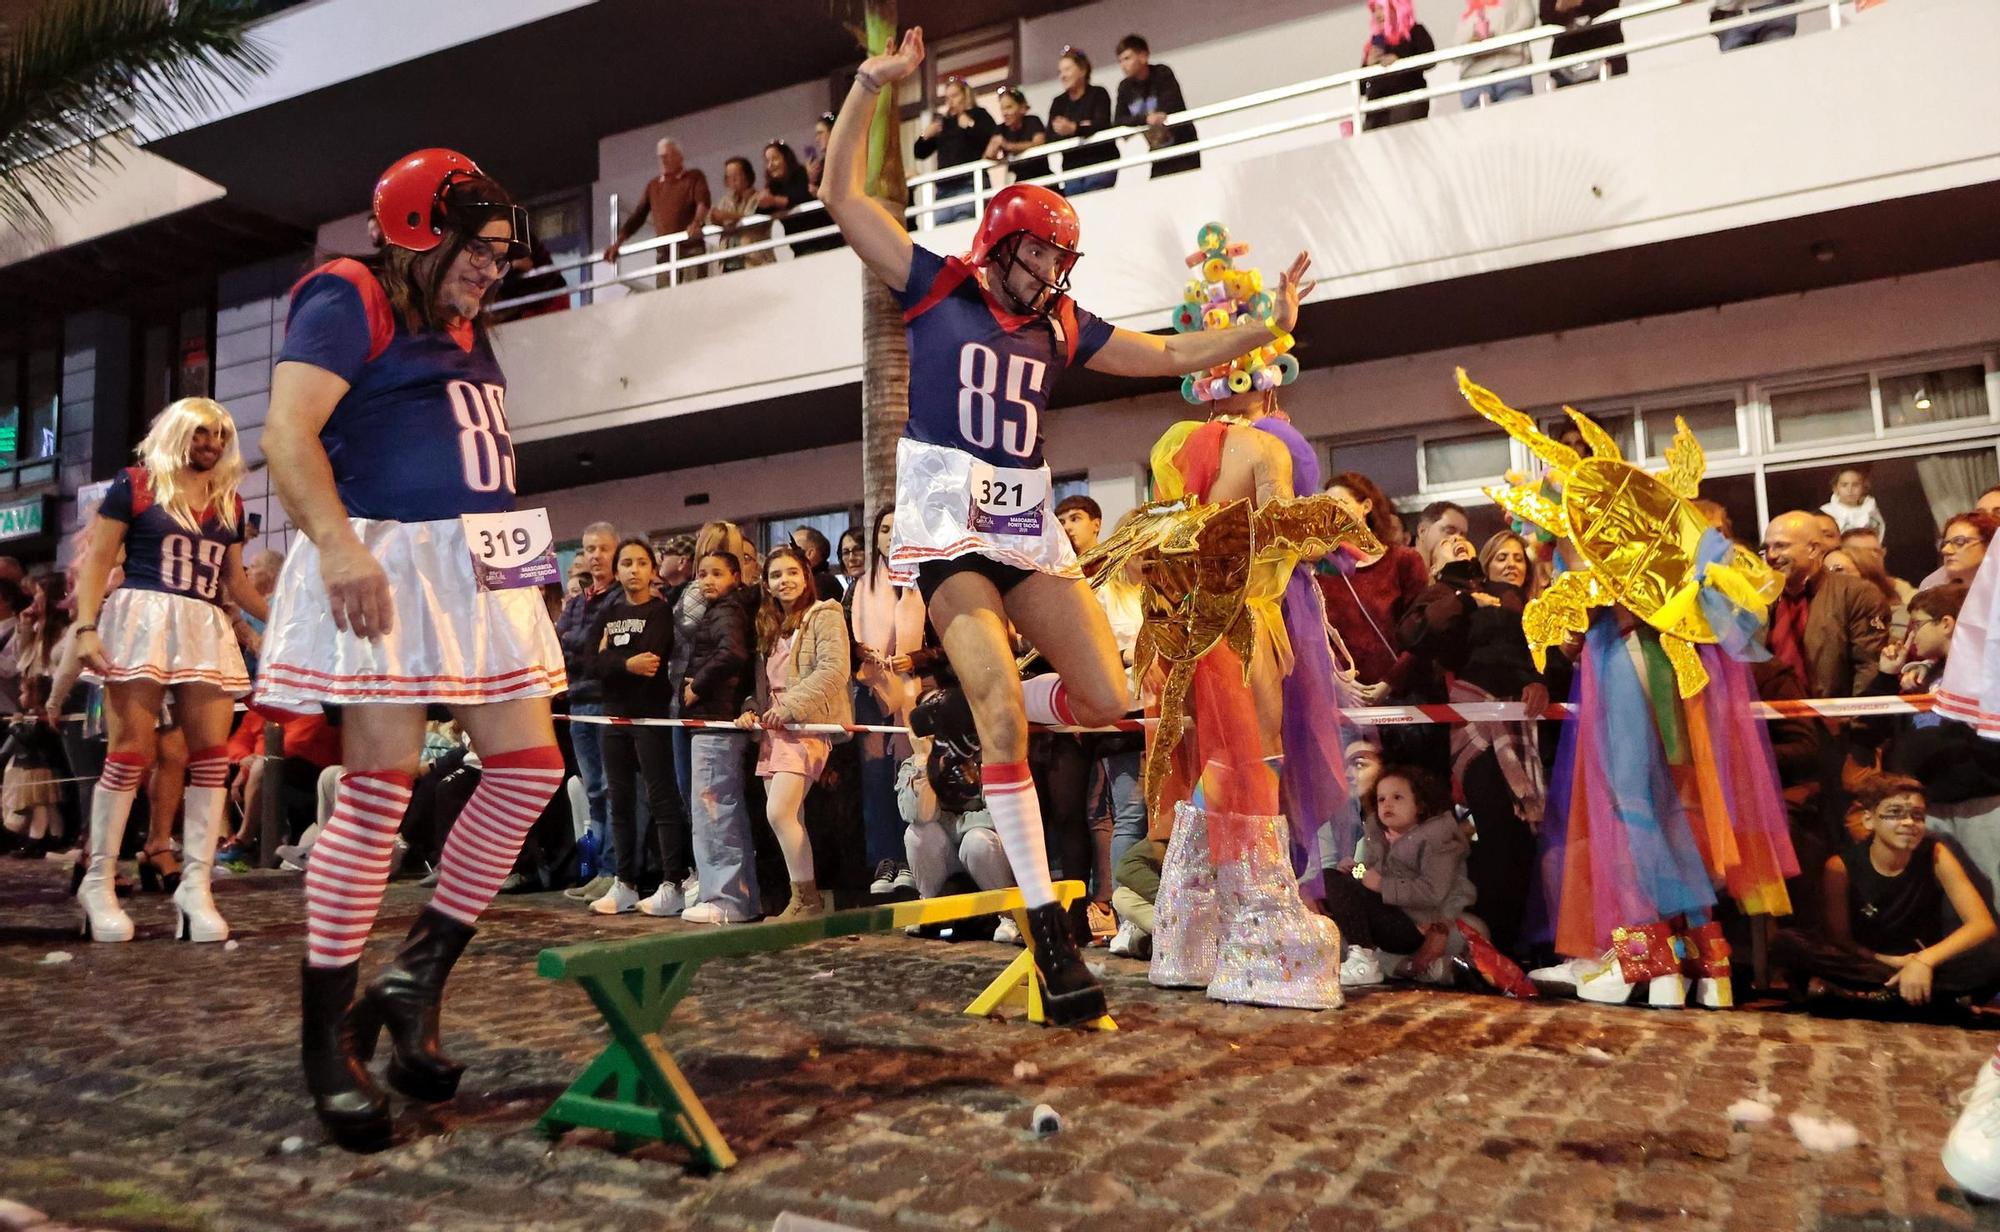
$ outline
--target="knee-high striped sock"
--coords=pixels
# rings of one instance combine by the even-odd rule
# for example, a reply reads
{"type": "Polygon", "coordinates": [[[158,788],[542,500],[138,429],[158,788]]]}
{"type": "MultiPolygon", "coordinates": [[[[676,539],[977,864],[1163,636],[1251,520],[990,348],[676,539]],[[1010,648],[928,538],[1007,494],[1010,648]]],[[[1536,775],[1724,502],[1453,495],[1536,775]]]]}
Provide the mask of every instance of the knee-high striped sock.
{"type": "Polygon", "coordinates": [[[189,846],[195,845],[195,836],[202,835],[209,850],[194,853],[204,863],[212,861],[214,843],[224,829],[230,766],[227,746],[218,746],[191,754],[189,765],[189,782],[184,798],[185,815],[197,824],[186,829],[189,846]]]}
{"type": "Polygon", "coordinates": [[[480,783],[450,831],[440,859],[439,879],[430,907],[469,926],[475,923],[515,864],[527,833],[561,783],[565,767],[559,750],[553,745],[482,758],[480,783]]]}
{"type": "Polygon", "coordinates": [[[987,763],[982,766],[982,792],[1026,906],[1032,909],[1056,901],[1049,867],[1039,803],[1026,761],[1010,763],[987,763]]]}
{"type": "Polygon", "coordinates": [[[107,756],[91,799],[90,842],[91,855],[103,855],[113,861],[117,860],[125,829],[137,792],[149,764],[146,759],[130,753],[115,753],[107,756]],[[104,844],[108,849],[100,852],[99,845],[104,844]]]}
{"type": "Polygon", "coordinates": [[[334,807],[310,853],[306,876],[308,965],[328,968],[346,966],[358,962],[379,909],[390,866],[394,841],[412,795],[413,778],[404,772],[382,770],[349,772],[341,775],[336,789],[334,807]]]}
{"type": "Polygon", "coordinates": [[[1077,725],[1077,720],[1068,698],[1066,687],[1058,675],[1049,673],[1029,678],[1022,683],[1024,706],[1029,722],[1038,724],[1072,726],[1077,725]]]}

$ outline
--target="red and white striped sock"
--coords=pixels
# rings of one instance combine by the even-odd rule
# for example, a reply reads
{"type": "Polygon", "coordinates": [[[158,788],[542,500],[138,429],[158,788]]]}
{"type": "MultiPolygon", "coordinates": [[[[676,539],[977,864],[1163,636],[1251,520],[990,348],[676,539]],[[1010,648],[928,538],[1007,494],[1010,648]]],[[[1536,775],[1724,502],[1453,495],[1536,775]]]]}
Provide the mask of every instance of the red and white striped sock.
{"type": "Polygon", "coordinates": [[[476,922],[514,866],[527,833],[563,781],[564,763],[559,749],[552,745],[482,758],[480,783],[450,831],[440,858],[439,879],[430,907],[469,926],[476,922]]]}
{"type": "Polygon", "coordinates": [[[107,756],[97,784],[97,790],[118,793],[136,793],[150,763],[138,755],[126,753],[115,753],[107,756]]]}
{"type": "Polygon", "coordinates": [[[227,789],[230,765],[227,746],[216,747],[191,754],[188,766],[188,787],[227,789]]]}
{"type": "Polygon", "coordinates": [[[1034,724],[1072,726],[1078,725],[1068,698],[1066,687],[1058,674],[1049,673],[1028,678],[1022,685],[1024,705],[1028,721],[1034,724]]]}
{"type": "Polygon", "coordinates": [[[149,765],[148,761],[134,754],[118,753],[107,756],[91,800],[91,825],[93,854],[99,834],[110,849],[109,858],[115,861],[137,792],[149,765]]]}
{"type": "Polygon", "coordinates": [[[1032,909],[1055,901],[1038,799],[1026,761],[1010,763],[985,763],[982,767],[982,794],[1026,906],[1032,909]]]}
{"type": "Polygon", "coordinates": [[[227,746],[220,745],[191,754],[188,768],[189,780],[184,797],[184,813],[188,823],[184,828],[184,859],[193,864],[212,865],[215,846],[226,829],[227,793],[230,764],[227,746]]]}
{"type": "Polygon", "coordinates": [[[345,772],[339,779],[332,812],[310,852],[306,876],[308,964],[329,969],[358,962],[379,909],[391,864],[394,842],[412,794],[413,777],[395,770],[345,772]]]}

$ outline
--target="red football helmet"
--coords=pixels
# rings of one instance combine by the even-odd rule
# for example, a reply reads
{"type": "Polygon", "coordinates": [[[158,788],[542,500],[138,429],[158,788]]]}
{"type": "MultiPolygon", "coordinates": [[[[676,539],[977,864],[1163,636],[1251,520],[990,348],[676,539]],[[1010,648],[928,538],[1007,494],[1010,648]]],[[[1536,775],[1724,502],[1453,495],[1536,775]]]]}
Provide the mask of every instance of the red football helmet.
{"type": "Polygon", "coordinates": [[[1031,237],[1059,250],[1062,255],[1053,281],[1035,271],[1034,275],[1045,289],[1029,307],[1036,312],[1049,312],[1068,289],[1068,274],[1081,255],[1077,248],[1081,228],[1072,204],[1050,188],[1034,185],[1009,185],[1003,188],[988,202],[968,254],[968,260],[975,267],[1001,261],[1004,275],[1017,265],[1020,237],[1031,237]]]}
{"type": "Polygon", "coordinates": [[[372,199],[373,214],[386,243],[418,252],[429,252],[441,243],[447,222],[469,231],[496,214],[507,214],[513,225],[512,249],[526,251],[529,241],[525,211],[490,189],[497,188],[471,159],[453,150],[430,147],[405,155],[379,177],[372,199]],[[488,191],[474,191],[475,184],[488,191]]]}

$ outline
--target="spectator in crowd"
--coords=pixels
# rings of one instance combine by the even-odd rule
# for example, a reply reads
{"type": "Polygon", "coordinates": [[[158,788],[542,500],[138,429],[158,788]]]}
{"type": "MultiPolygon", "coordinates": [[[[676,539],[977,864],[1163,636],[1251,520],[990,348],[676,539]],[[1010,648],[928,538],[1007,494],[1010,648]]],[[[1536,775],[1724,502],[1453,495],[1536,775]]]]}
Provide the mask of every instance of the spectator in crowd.
{"type": "MultiPolygon", "coordinates": [[[[830,143],[835,116],[834,112],[824,112],[815,121],[813,143],[807,148],[806,168],[808,193],[817,200],[820,190],[826,153],[830,143]]],[[[792,244],[791,248],[797,256],[844,247],[845,240],[837,230],[827,235],[812,239],[801,240],[792,244]]],[[[823,212],[815,211],[810,217],[818,219],[814,227],[831,222],[823,212]]]]}
{"type": "Polygon", "coordinates": [[[1326,912],[1336,921],[1348,950],[1340,975],[1343,986],[1374,986],[1391,974],[1438,984],[1450,982],[1448,957],[1456,934],[1453,926],[1473,904],[1475,891],[1465,872],[1469,847],[1452,809],[1449,795],[1427,771],[1403,764],[1383,767],[1365,801],[1367,817],[1356,860],[1338,865],[1339,875],[1326,878],[1326,912]]]}
{"type": "MultiPolygon", "coordinates": [[[[1989,514],[2000,526],[2000,485],[1994,485],[1979,497],[1972,512],[1989,514]]],[[[1943,560],[1943,542],[1950,536],[1941,533],[1940,540],[1940,565],[1918,583],[1918,589],[1928,589],[1952,579],[1943,560]]],[[[1959,580],[1969,580],[1970,574],[1977,571],[1978,560],[1974,560],[1968,572],[1962,564],[1959,569],[1966,575],[1959,580]]],[[[1981,547],[1977,554],[1978,559],[1983,559],[1983,539],[1981,547]]],[[[1967,515],[1959,515],[1954,521],[1967,515]]],[[[1990,540],[1990,534],[1985,538],[1990,540]]]]}
{"type": "Polygon", "coordinates": [[[1846,553],[1855,564],[1857,572],[1870,577],[1878,575],[1888,579],[1890,590],[1895,595],[1894,604],[1899,607],[1905,605],[1916,592],[1916,587],[1901,578],[1892,575],[1887,571],[1886,550],[1878,533],[1870,529],[1844,531],[1841,537],[1840,550],[1846,553]]]}
{"type": "MultiPolygon", "coordinates": [[[[1743,24],[1717,33],[1720,49],[1726,53],[1749,45],[1789,39],[1797,32],[1797,18],[1796,14],[1743,24]]],[[[1744,14],[1785,5],[1790,0],[1716,0],[1711,9],[1710,22],[1725,21],[1744,14]]]]}
{"type": "Polygon", "coordinates": [[[896,801],[905,826],[903,840],[918,894],[925,899],[945,895],[954,876],[968,876],[977,890],[1004,889],[1015,883],[992,818],[980,794],[976,763],[953,757],[929,739],[922,739],[901,766],[895,781],[896,801]]]}
{"type": "MultiPolygon", "coordinates": [[[[657,237],[688,233],[690,238],[657,250],[656,264],[699,256],[706,251],[700,235],[712,203],[709,185],[703,172],[686,166],[682,149],[672,138],[662,138],[655,146],[662,174],[649,181],[640,193],[639,203],[620,226],[617,234],[603,255],[605,261],[616,264],[623,245],[650,219],[657,237]]],[[[683,280],[705,276],[706,265],[697,265],[680,271],[683,280]]],[[[655,277],[654,287],[668,286],[669,274],[655,277]]]]}
{"type": "Polygon", "coordinates": [[[808,557],[795,547],[779,547],[766,558],[764,596],[756,621],[759,662],[756,692],[736,722],[745,729],[764,727],[763,748],[755,772],[767,782],[767,818],[782,848],[790,882],[790,901],[776,920],[789,923],[822,915],[828,910],[820,891],[803,815],[805,795],[824,773],[833,738],[783,730],[791,724],[853,724],[854,717],[848,683],[851,649],[839,600],[818,598],[808,557]]]}
{"type": "MultiPolygon", "coordinates": [[[[897,588],[890,583],[889,562],[895,513],[886,505],[876,515],[866,576],[850,589],[846,599],[855,673],[854,710],[858,724],[905,726],[918,694],[918,676],[943,661],[941,652],[927,644],[925,611],[921,598],[913,588],[897,588]]],[[[859,749],[862,810],[867,864],[875,870],[870,892],[881,896],[917,887],[911,865],[905,860],[903,820],[896,805],[896,768],[911,752],[907,736],[864,732],[859,749]]]]}
{"type": "Polygon", "coordinates": [[[1057,503],[1055,515],[1076,553],[1080,555],[1094,548],[1101,538],[1102,524],[1101,508],[1092,497],[1074,493],[1057,503]]]}
{"type": "MultiPolygon", "coordinates": [[[[1469,0],[1458,24],[1458,44],[1469,45],[1533,29],[1540,23],[1535,0],[1469,0]]],[[[1526,42],[1463,59],[1460,63],[1460,80],[1467,80],[1528,65],[1532,60],[1532,46],[1526,42]]],[[[1472,109],[1534,94],[1533,78],[1525,76],[1461,90],[1461,107],[1472,109]]]]}
{"type": "Polygon", "coordinates": [[[1026,95],[1016,87],[1002,87],[996,94],[1002,118],[984,154],[985,159],[1009,162],[1009,182],[1030,181],[1049,174],[1048,159],[1039,157],[1024,158],[1020,156],[1048,142],[1048,129],[1041,120],[1030,113],[1026,95]]]}
{"type": "Polygon", "coordinates": [[[20,615],[28,606],[30,598],[22,582],[0,576],[0,716],[10,716],[20,712],[20,677],[15,640],[19,635],[20,615]]]}
{"type": "MultiPolygon", "coordinates": [[[[600,746],[608,787],[616,875],[611,889],[590,904],[593,913],[612,915],[638,910],[655,917],[678,917],[687,908],[683,886],[693,869],[690,826],[673,759],[671,728],[616,725],[601,728],[600,746]],[[642,854],[635,786],[643,783],[650,826],[647,837],[659,862],[657,887],[643,886],[646,861],[642,854]]],[[[619,593],[598,615],[586,641],[591,672],[600,683],[603,713],[613,717],[656,719],[671,717],[673,698],[667,668],[673,650],[673,608],[655,589],[656,576],[651,545],[641,538],[628,538],[618,544],[613,562],[619,593]]]]}
{"type": "Polygon", "coordinates": [[[571,562],[566,579],[564,593],[565,601],[589,588],[592,582],[592,574],[588,560],[579,553],[571,562]]]}
{"type": "MultiPolygon", "coordinates": [[[[1415,17],[1412,0],[1368,0],[1371,34],[1364,48],[1363,67],[1388,68],[1402,59],[1427,54],[1436,50],[1431,34],[1415,17]]],[[[1368,100],[1385,99],[1425,89],[1425,69],[1419,68],[1365,78],[1361,84],[1361,95],[1368,100]]],[[[1420,99],[1369,112],[1362,122],[1365,131],[1426,118],[1431,101],[1420,99]]]]}
{"type": "Polygon", "coordinates": [[[1844,545],[1826,557],[1826,572],[1858,577],[1867,582],[1883,597],[1887,607],[1892,631],[1900,631],[1906,619],[1905,600],[1896,583],[1882,568],[1879,549],[1872,553],[1858,546],[1850,550],[1844,545]]]}
{"type": "Polygon", "coordinates": [[[1114,869],[1115,885],[1112,900],[1113,908],[1120,922],[1118,931],[1109,944],[1109,952],[1115,956],[1146,960],[1152,956],[1152,935],[1155,930],[1155,907],[1166,846],[1165,842],[1143,837],[1124,850],[1114,869]]]}
{"type": "MultiPolygon", "coordinates": [[[[1193,122],[1167,125],[1168,116],[1188,109],[1176,76],[1168,65],[1151,63],[1148,42],[1135,32],[1120,39],[1116,48],[1119,65],[1124,75],[1119,84],[1114,111],[1122,125],[1143,127],[1149,149],[1195,142],[1199,136],[1193,122]]],[[[1199,152],[1154,162],[1151,178],[1198,169],[1202,161],[1199,152]]]]}
{"type": "Polygon", "coordinates": [[[19,559],[9,556],[0,556],[0,581],[10,581],[18,585],[25,581],[26,571],[19,559]]]}
{"type": "Polygon", "coordinates": [[[1691,502],[1709,524],[1731,541],[1736,539],[1731,516],[1727,508],[1717,501],[1705,498],[1697,498],[1691,502]]]}
{"type": "Polygon", "coordinates": [[[1318,577],[1330,627],[1336,640],[1336,659],[1352,671],[1349,691],[1359,706],[1379,704],[1401,691],[1413,665],[1394,643],[1395,631],[1406,609],[1431,582],[1424,558],[1410,548],[1390,545],[1390,524],[1399,522],[1390,503],[1373,482],[1355,472],[1336,474],[1326,489],[1357,518],[1365,522],[1386,547],[1382,555],[1368,559],[1344,550],[1322,562],[1318,577]]]}
{"type": "Polygon", "coordinates": [[[1077,175],[1080,169],[1116,160],[1120,155],[1114,141],[1094,139],[1111,127],[1112,99],[1105,89],[1091,84],[1092,65],[1089,56],[1079,49],[1065,46],[1057,64],[1061,89],[1048,106],[1048,129],[1056,140],[1074,138],[1089,143],[1061,154],[1063,171],[1067,177],[1058,187],[1068,197],[1112,186],[1116,182],[1117,170],[1077,175]]]}
{"type": "MultiPolygon", "coordinates": [[[[939,170],[976,162],[984,157],[999,129],[989,113],[975,101],[969,84],[954,75],[943,82],[943,111],[936,112],[915,143],[914,152],[918,160],[934,157],[939,170]]],[[[936,181],[933,187],[936,202],[961,201],[937,210],[932,216],[938,226],[973,216],[973,177],[965,174],[936,181]]]]}
{"type": "MultiPolygon", "coordinates": [[[[763,194],[756,188],[754,168],[747,158],[738,156],[726,159],[724,171],[724,193],[711,210],[709,220],[722,228],[721,247],[726,250],[762,243],[771,238],[772,224],[767,222],[746,226],[741,225],[744,218],[759,214],[763,194]]],[[[724,258],[720,267],[726,272],[767,265],[776,262],[775,249],[764,249],[739,256],[724,258]]]]}
{"type": "Polygon", "coordinates": [[[1869,471],[1865,465],[1851,465],[1840,468],[1836,473],[1831,490],[1831,499],[1821,507],[1821,511],[1833,519],[1840,534],[1853,530],[1871,529],[1880,537],[1886,535],[1886,525],[1871,493],[1869,471]]]}
{"type": "MultiPolygon", "coordinates": [[[[564,652],[569,685],[569,713],[574,716],[604,715],[602,683],[589,671],[595,650],[590,634],[619,596],[611,562],[620,536],[609,522],[594,522],[583,530],[578,562],[588,574],[584,587],[566,601],[555,626],[564,652]]],[[[578,770],[588,801],[590,834],[605,857],[598,875],[585,885],[565,892],[568,897],[593,901],[611,891],[618,869],[610,834],[609,789],[602,753],[602,725],[572,722],[570,734],[578,770]]]]}
{"type": "Polygon", "coordinates": [[[838,572],[844,596],[867,575],[867,557],[865,535],[859,526],[849,526],[842,534],[837,547],[838,572]]]}
{"type": "MultiPolygon", "coordinates": [[[[1935,713],[1870,720],[1863,726],[1888,740],[1881,762],[1887,770],[1914,777],[1926,786],[1930,831],[1953,839],[1976,874],[1989,901],[2000,882],[2000,743],[1982,738],[1970,725],[1935,713]]],[[[1948,583],[1919,593],[1911,601],[1908,631],[1900,643],[1884,648],[1875,693],[1931,693],[1942,676],[1968,589],[1963,583],[1948,583]]]]}
{"type": "MultiPolygon", "coordinates": [[[[682,702],[695,631],[708,607],[705,589],[692,581],[680,587],[674,602],[675,639],[669,663],[669,677],[674,699],[674,717],[689,717],[682,702]]],[[[703,556],[716,551],[727,553],[739,562],[739,578],[743,561],[753,558],[748,540],[733,522],[716,521],[705,524],[686,545],[691,568],[703,556]]],[[[693,728],[676,728],[672,730],[675,761],[682,797],[692,811],[693,728]]],[[[745,602],[746,611],[754,608],[754,603],[745,602]]],[[[735,718],[734,711],[724,717],[735,718]]],[[[739,602],[750,598],[740,595],[739,602]]]]}
{"type": "Polygon", "coordinates": [[[0,761],[5,763],[4,776],[0,776],[0,849],[8,849],[17,857],[34,858],[59,845],[62,835],[61,803],[62,793],[57,777],[63,764],[60,737],[37,710],[17,714],[7,724],[4,744],[0,744],[0,761]]]}
{"type": "MultiPolygon", "coordinates": [[[[1380,746],[1372,736],[1357,736],[1347,741],[1342,752],[1355,812],[1365,820],[1364,803],[1384,763],[1380,746]]],[[[1334,837],[1335,829],[1330,822],[1322,825],[1319,845],[1325,870],[1332,873],[1342,861],[1352,859],[1355,853],[1338,851],[1334,837]]]]}
{"type": "MultiPolygon", "coordinates": [[[[1141,733],[1107,733],[1093,737],[1112,823],[1109,844],[1109,857],[1115,886],[1118,881],[1118,869],[1127,851],[1146,838],[1148,827],[1147,807],[1142,784],[1145,741],[1141,733]]],[[[1134,563],[1096,588],[1096,596],[1106,615],[1124,665],[1131,697],[1150,704],[1146,682],[1135,673],[1136,644],[1143,622],[1143,595],[1139,565],[1134,563]]]]}
{"type": "MultiPolygon", "coordinates": [[[[1539,13],[1542,24],[1562,26],[1565,30],[1551,41],[1549,59],[1556,59],[1622,43],[1622,24],[1616,20],[1599,24],[1596,19],[1619,8],[1619,0],[1539,0],[1539,13]]],[[[1628,71],[1627,58],[1621,54],[1602,60],[1588,61],[1551,71],[1551,79],[1557,89],[1597,80],[1605,76],[1622,75],[1628,71]]]]}
{"type": "Polygon", "coordinates": [[[694,557],[694,536],[686,534],[677,534],[667,539],[661,548],[658,567],[660,588],[663,596],[670,601],[675,601],[692,580],[694,557]]]}
{"type": "MultiPolygon", "coordinates": [[[[682,914],[688,922],[717,924],[745,922],[760,914],[750,819],[744,796],[745,753],[740,732],[696,728],[691,737],[690,811],[700,900],[682,914]]],[[[695,582],[707,603],[689,636],[689,655],[680,698],[682,717],[733,721],[742,715],[753,688],[751,590],[743,587],[740,555],[717,548],[699,556],[695,582]]]]}
{"type": "Polygon", "coordinates": [[[531,303],[497,310],[490,309],[484,314],[490,324],[497,325],[510,321],[569,310],[570,302],[566,293],[568,284],[561,273],[546,269],[555,259],[540,239],[532,239],[526,250],[519,253],[511,260],[496,299],[503,301],[547,293],[551,297],[531,303]],[[534,273],[538,268],[546,272],[534,273]]]}
{"type": "Polygon", "coordinates": [[[1981,1004],[2000,988],[2000,968],[1990,944],[1997,932],[1990,906],[1949,846],[1925,831],[1926,803],[1924,784],[1904,775],[1867,775],[1856,794],[1867,824],[1869,836],[1828,859],[1825,864],[1822,933],[1817,937],[1797,928],[1781,929],[1772,945],[1772,959],[1810,999],[1862,1000],[1922,1007],[1936,998],[1963,998],[1981,1004]]]}
{"type": "Polygon", "coordinates": [[[801,525],[793,530],[790,543],[806,557],[817,595],[823,598],[837,601],[845,591],[831,568],[831,545],[823,533],[810,525],[801,525]]]}
{"type": "Polygon", "coordinates": [[[1784,577],[1784,591],[1772,608],[1768,642],[1774,656],[1797,668],[1812,697],[1853,697],[1867,690],[1878,672],[1877,662],[1888,635],[1888,605],[1874,586],[1857,577],[1826,573],[1822,536],[1812,513],[1793,511],[1773,519],[1765,533],[1765,560],[1784,577]]]}
{"type": "MultiPolygon", "coordinates": [[[[1526,541],[1512,530],[1489,537],[1474,560],[1452,550],[1467,541],[1454,535],[1440,549],[1457,557],[1438,571],[1438,580],[1418,597],[1401,622],[1398,641],[1411,652],[1432,659],[1448,674],[1451,703],[1522,701],[1533,718],[1547,708],[1552,691],[1566,695],[1567,660],[1559,654],[1547,658],[1548,675],[1536,669],[1522,627],[1522,610],[1532,594],[1526,541]]],[[[1469,807],[1477,836],[1468,860],[1468,874],[1478,891],[1479,908],[1495,946],[1508,955],[1517,952],[1537,860],[1536,833],[1544,813],[1546,788],[1536,722],[1459,723],[1450,727],[1452,793],[1469,807]]]]}
{"type": "MultiPolygon", "coordinates": [[[[763,150],[766,173],[765,187],[759,199],[759,209],[783,222],[785,233],[803,232],[831,225],[831,219],[817,207],[795,221],[784,221],[790,212],[816,200],[808,187],[805,170],[790,146],[782,141],[772,141],[763,150]]],[[[820,250],[820,246],[808,242],[789,244],[794,256],[820,250]]]]}
{"type": "Polygon", "coordinates": [[[2000,517],[1978,509],[1954,516],[1945,524],[1939,543],[1941,580],[1970,585],[1979,570],[2000,522],[2000,517]]]}
{"type": "Polygon", "coordinates": [[[1435,569],[1436,563],[1435,556],[1438,545],[1447,538],[1466,538],[1469,532],[1469,519],[1463,507],[1451,501],[1436,501],[1426,506],[1419,516],[1413,548],[1427,564],[1435,569]]]}

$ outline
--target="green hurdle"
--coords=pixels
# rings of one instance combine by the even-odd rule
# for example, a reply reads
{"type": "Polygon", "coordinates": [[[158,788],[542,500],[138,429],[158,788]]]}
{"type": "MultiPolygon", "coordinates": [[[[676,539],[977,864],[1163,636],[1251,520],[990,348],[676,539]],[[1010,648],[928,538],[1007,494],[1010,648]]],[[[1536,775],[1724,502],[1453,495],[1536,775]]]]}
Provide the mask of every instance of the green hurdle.
{"type": "MultiPolygon", "coordinates": [[[[552,1139],[575,1127],[610,1130],[621,1149],[646,1141],[673,1141],[686,1145],[715,1170],[731,1168],[737,1159],[662,1041],[661,1030],[676,1004],[686,995],[701,964],[713,959],[776,951],[827,939],[961,920],[1005,911],[1013,914],[1025,940],[1030,935],[1019,890],[1013,888],[834,912],[811,920],[673,931],[626,940],[584,943],[541,951],[537,969],[541,977],[578,982],[606,1021],[611,1041],[540,1119],[538,1128],[552,1139]]],[[[1025,950],[968,1007],[965,1013],[988,1017],[1019,1006],[1031,1022],[1046,1021],[1031,951],[1025,950]]],[[[1055,885],[1059,900],[1066,908],[1085,892],[1081,881],[1063,881],[1055,885]]],[[[1108,1016],[1090,1025],[1096,1030],[1116,1030],[1108,1016]]]]}

